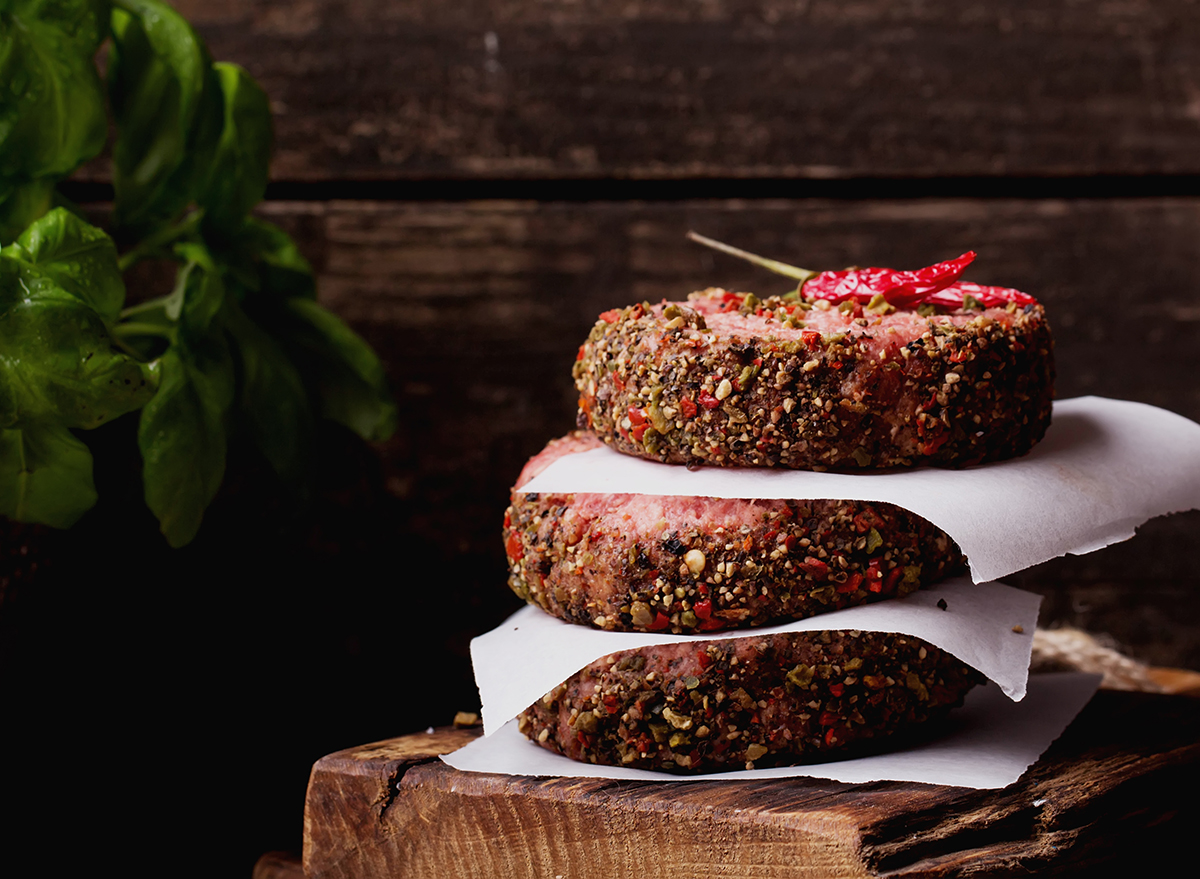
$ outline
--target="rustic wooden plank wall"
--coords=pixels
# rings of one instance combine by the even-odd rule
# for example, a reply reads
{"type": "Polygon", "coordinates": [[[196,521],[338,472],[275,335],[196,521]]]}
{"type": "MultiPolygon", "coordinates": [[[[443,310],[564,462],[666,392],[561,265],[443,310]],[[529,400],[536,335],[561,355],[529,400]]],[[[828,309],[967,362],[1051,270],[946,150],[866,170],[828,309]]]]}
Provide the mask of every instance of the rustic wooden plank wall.
{"type": "MultiPolygon", "coordinates": [[[[263,851],[297,847],[305,772],[314,759],[332,750],[437,724],[474,703],[466,643],[517,606],[507,589],[498,533],[508,487],[526,458],[574,423],[569,366],[596,313],[611,306],[718,285],[761,291],[779,288],[773,277],[685,242],[691,228],[759,252],[818,268],[857,264],[921,265],[974,248],[980,255],[970,279],[1025,288],[1045,302],[1056,334],[1061,396],[1096,394],[1145,401],[1200,419],[1200,8],[1188,0],[949,2],[722,0],[464,0],[177,0],[220,58],[244,64],[270,93],[278,136],[266,214],[295,234],[320,274],[320,296],[383,353],[401,410],[396,438],[368,451],[333,431],[325,440],[330,468],[314,510],[297,515],[277,499],[248,513],[243,495],[271,495],[253,469],[232,488],[196,546],[181,554],[149,553],[127,597],[98,599],[76,584],[41,600],[71,616],[79,643],[99,647],[92,620],[115,623],[120,655],[76,688],[96,705],[92,683],[116,675],[119,699],[149,732],[179,729],[194,770],[209,776],[229,760],[270,753],[230,784],[223,839],[205,850],[241,866],[263,851]],[[180,687],[146,710],[146,656],[161,656],[180,687]],[[150,603],[158,616],[151,631],[117,623],[150,603]]],[[[1014,579],[1045,594],[1044,622],[1084,625],[1149,661],[1200,668],[1198,544],[1200,513],[1151,522],[1135,540],[1094,555],[1048,563],[1014,579]]],[[[101,161],[79,174],[92,193],[109,178],[101,161]]]]}

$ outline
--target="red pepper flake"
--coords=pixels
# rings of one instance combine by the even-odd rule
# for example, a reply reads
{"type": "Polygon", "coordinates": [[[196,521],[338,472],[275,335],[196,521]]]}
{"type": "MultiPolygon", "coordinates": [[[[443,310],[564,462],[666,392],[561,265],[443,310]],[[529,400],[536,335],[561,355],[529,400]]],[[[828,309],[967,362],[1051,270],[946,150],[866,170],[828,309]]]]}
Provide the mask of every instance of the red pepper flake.
{"type": "Polygon", "coordinates": [[[898,566],[888,572],[884,582],[883,592],[890,593],[894,591],[897,583],[902,573],[902,569],[898,566]]]}
{"type": "Polygon", "coordinates": [[[801,333],[801,339],[804,344],[809,347],[816,347],[820,345],[822,340],[822,334],[814,330],[803,330],[801,333]]]}
{"type": "Polygon", "coordinates": [[[710,410],[717,408],[720,404],[720,400],[707,391],[702,389],[699,393],[698,398],[701,405],[710,410]]]}
{"type": "Polygon", "coordinates": [[[702,621],[697,628],[700,631],[712,631],[722,629],[725,625],[720,619],[714,618],[702,621]]]}
{"type": "Polygon", "coordinates": [[[831,728],[825,733],[824,741],[826,746],[833,746],[838,743],[838,739],[835,728],[831,728]]]}
{"type": "Polygon", "coordinates": [[[878,527],[884,523],[881,517],[877,514],[873,508],[869,507],[854,517],[853,521],[856,532],[862,534],[866,533],[873,527],[878,527]]]}
{"type": "Polygon", "coordinates": [[[514,562],[522,559],[524,550],[520,535],[514,532],[510,534],[506,542],[506,552],[508,557],[514,562]]]}
{"type": "Polygon", "coordinates": [[[856,592],[863,580],[863,573],[857,572],[848,577],[846,581],[836,587],[836,592],[844,594],[848,594],[856,592]]]}
{"type": "Polygon", "coordinates": [[[668,627],[670,623],[669,619],[662,611],[658,611],[654,619],[647,627],[648,630],[653,631],[659,631],[668,627]]]}
{"type": "Polygon", "coordinates": [[[602,697],[602,702],[608,714],[615,714],[619,705],[618,697],[614,694],[610,694],[602,697]]]}
{"type": "Polygon", "coordinates": [[[792,551],[797,543],[799,538],[794,534],[789,534],[784,541],[784,545],[787,551],[792,551]]]}
{"type": "Polygon", "coordinates": [[[712,657],[708,654],[706,650],[699,650],[696,655],[697,661],[702,669],[707,669],[712,661],[712,657]]]}
{"type": "Polygon", "coordinates": [[[835,713],[827,711],[823,711],[819,718],[819,722],[821,726],[831,726],[840,720],[840,716],[835,713]]]}
{"type": "Polygon", "coordinates": [[[709,593],[708,584],[702,582],[697,585],[697,590],[700,595],[704,597],[707,597],[709,593]]]}
{"type": "Polygon", "coordinates": [[[878,580],[882,578],[881,567],[881,561],[878,557],[871,560],[865,573],[865,576],[873,580],[878,580]]]}
{"type": "Polygon", "coordinates": [[[841,697],[844,692],[844,684],[840,682],[830,684],[829,690],[832,695],[836,697],[841,697]]]}
{"type": "Polygon", "coordinates": [[[828,576],[829,567],[826,563],[811,556],[807,556],[801,566],[815,579],[822,579],[828,576]]]}
{"type": "Polygon", "coordinates": [[[584,357],[584,352],[586,345],[581,345],[577,353],[576,362],[582,361],[584,357]]]}
{"type": "Polygon", "coordinates": [[[698,410],[696,403],[689,398],[684,398],[680,400],[680,409],[685,419],[691,419],[697,414],[698,410]]]}
{"type": "Polygon", "coordinates": [[[609,324],[612,324],[619,320],[621,313],[620,309],[613,309],[604,312],[599,315],[599,319],[609,324]]]}
{"type": "Polygon", "coordinates": [[[706,599],[693,603],[693,611],[696,617],[702,620],[707,620],[711,618],[712,612],[712,604],[711,599],[705,598],[706,599]]]}
{"type": "Polygon", "coordinates": [[[943,431],[938,435],[933,437],[920,447],[922,455],[933,455],[949,438],[949,432],[943,431]]]}

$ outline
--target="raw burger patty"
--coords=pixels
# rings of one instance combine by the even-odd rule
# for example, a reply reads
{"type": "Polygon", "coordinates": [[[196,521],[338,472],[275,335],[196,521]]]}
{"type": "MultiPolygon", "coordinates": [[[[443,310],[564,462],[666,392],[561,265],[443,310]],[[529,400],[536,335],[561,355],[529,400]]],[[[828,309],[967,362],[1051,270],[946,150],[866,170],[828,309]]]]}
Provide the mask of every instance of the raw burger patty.
{"type": "Polygon", "coordinates": [[[609,630],[690,633],[767,624],[906,594],[960,567],[964,557],[947,534],[917,515],[890,504],[831,500],[753,500],[619,494],[526,494],[519,489],[558,457],[601,446],[594,435],[579,432],[552,442],[523,468],[504,519],[510,586],[521,597],[562,619],[609,630]]]}
{"type": "Polygon", "coordinates": [[[887,633],[833,631],[679,643],[617,653],[594,662],[519,715],[520,731],[545,747],[579,761],[685,773],[738,770],[842,758],[882,744],[887,738],[944,715],[974,685],[983,681],[982,675],[941,650],[915,638],[887,633]]]}
{"type": "Polygon", "coordinates": [[[971,308],[921,307],[876,314],[849,300],[840,307],[821,301],[773,297],[761,302],[751,294],[712,289],[692,294],[687,302],[636,305],[604,313],[581,348],[573,373],[580,396],[578,423],[621,452],[671,463],[859,470],[930,464],[955,467],[1023,455],[1042,437],[1050,421],[1054,374],[1051,334],[1041,304],[985,308],[968,298],[971,308]]]}

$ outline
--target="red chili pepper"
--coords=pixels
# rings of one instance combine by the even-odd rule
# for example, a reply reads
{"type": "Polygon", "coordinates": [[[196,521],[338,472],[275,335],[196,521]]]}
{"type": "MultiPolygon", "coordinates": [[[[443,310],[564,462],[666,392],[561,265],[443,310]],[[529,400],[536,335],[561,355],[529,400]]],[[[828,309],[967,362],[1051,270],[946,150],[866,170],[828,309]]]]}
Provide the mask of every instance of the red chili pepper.
{"type": "Polygon", "coordinates": [[[511,533],[506,542],[506,552],[508,557],[513,561],[518,561],[523,558],[523,544],[519,534],[511,533]]]}
{"type": "Polygon", "coordinates": [[[798,537],[793,534],[789,534],[784,541],[784,546],[790,553],[798,542],[798,537]]]}
{"type": "Polygon", "coordinates": [[[599,315],[599,319],[610,324],[615,323],[620,317],[621,312],[620,309],[614,309],[603,312],[599,315]]]}
{"type": "Polygon", "coordinates": [[[647,420],[645,412],[639,408],[631,406],[627,408],[627,413],[630,420],[631,424],[636,425],[644,424],[647,420]]]}
{"type": "Polygon", "coordinates": [[[831,728],[825,733],[824,741],[826,746],[832,746],[837,743],[836,728],[831,728]]]}
{"type": "Polygon", "coordinates": [[[897,582],[902,574],[902,570],[899,566],[890,570],[884,581],[883,590],[886,593],[891,593],[895,588],[897,582]]]}
{"type": "Polygon", "coordinates": [[[582,360],[584,356],[584,348],[586,347],[581,345],[577,353],[576,360],[577,362],[582,360]]]}
{"type": "Polygon", "coordinates": [[[1021,307],[1033,304],[1037,301],[1034,297],[1014,289],[979,285],[974,283],[960,281],[925,297],[924,302],[954,308],[962,306],[965,296],[969,295],[978,301],[984,308],[1003,307],[1012,302],[1021,307]]]}
{"type": "Polygon", "coordinates": [[[702,597],[707,597],[709,593],[708,585],[702,582],[697,585],[697,590],[702,597]]]}
{"type": "Polygon", "coordinates": [[[602,702],[608,714],[615,714],[618,707],[618,697],[614,694],[603,696],[602,702]]]}
{"type": "Polygon", "coordinates": [[[822,299],[837,303],[852,299],[861,303],[868,303],[877,295],[882,295],[889,304],[899,307],[912,307],[927,301],[928,297],[948,287],[960,278],[963,271],[975,258],[975,252],[968,252],[957,258],[913,271],[898,271],[893,269],[876,267],[828,272],[824,272],[803,284],[803,292],[806,297],[822,299]]]}
{"type": "Polygon", "coordinates": [[[836,697],[842,696],[844,692],[844,687],[843,683],[840,682],[834,683],[829,686],[829,690],[832,695],[836,697]]]}
{"type": "Polygon", "coordinates": [[[723,621],[719,619],[713,618],[711,619],[702,621],[697,628],[701,631],[712,631],[722,629],[724,625],[723,621]]]}
{"type": "Polygon", "coordinates": [[[696,655],[697,661],[702,669],[707,669],[712,661],[711,656],[704,650],[699,650],[696,655]]]}
{"type": "Polygon", "coordinates": [[[689,398],[684,398],[680,400],[680,409],[685,419],[691,419],[697,414],[698,410],[696,403],[689,398]]]}
{"type": "Polygon", "coordinates": [[[839,715],[828,711],[823,711],[819,718],[819,722],[821,726],[831,726],[839,721],[839,715]]]}
{"type": "Polygon", "coordinates": [[[815,347],[821,345],[822,335],[820,332],[813,330],[803,330],[801,333],[801,339],[804,344],[809,347],[815,347]]]}
{"type": "Polygon", "coordinates": [[[712,612],[712,604],[711,599],[705,598],[706,599],[693,603],[693,611],[696,617],[702,620],[707,620],[711,618],[712,612]]]}
{"type": "Polygon", "coordinates": [[[720,404],[720,400],[707,391],[702,389],[699,393],[698,398],[701,404],[707,409],[716,409],[720,404]]]}

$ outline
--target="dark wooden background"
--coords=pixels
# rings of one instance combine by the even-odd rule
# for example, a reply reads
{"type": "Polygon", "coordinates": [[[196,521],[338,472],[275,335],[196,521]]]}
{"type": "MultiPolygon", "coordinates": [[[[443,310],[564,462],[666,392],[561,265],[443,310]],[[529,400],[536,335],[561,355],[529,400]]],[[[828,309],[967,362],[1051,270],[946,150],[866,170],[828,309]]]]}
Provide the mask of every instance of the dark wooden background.
{"type": "MultiPolygon", "coordinates": [[[[144,801],[139,839],[170,843],[210,874],[246,875],[261,851],[299,847],[304,786],[310,764],[323,753],[449,721],[456,710],[476,707],[466,645],[518,605],[507,589],[499,528],[509,486],[526,458],[574,425],[570,364],[598,311],[715,285],[774,292],[782,280],[688,244],[687,229],[815,269],[863,263],[914,267],[976,249],[970,280],[1023,288],[1045,302],[1056,335],[1060,397],[1093,394],[1145,401],[1200,421],[1200,9],[1188,0],[970,3],[600,0],[178,0],[218,58],[245,65],[270,93],[278,138],[265,215],[293,232],[318,271],[320,296],[383,354],[401,412],[395,438],[371,449],[332,429],[325,434],[321,489],[312,507],[296,511],[277,495],[258,461],[235,459],[229,484],[196,544],[175,554],[153,543],[151,523],[117,515],[138,500],[118,466],[97,475],[106,499],[33,582],[11,591],[3,655],[28,751],[55,741],[77,761],[64,776],[93,791],[98,768],[144,801]],[[99,737],[102,767],[66,746],[85,733],[99,737]]],[[[1046,595],[1042,623],[1081,625],[1147,662],[1200,668],[1199,512],[1150,522],[1134,540],[1087,557],[1059,559],[1011,579],[1046,595]]],[[[108,172],[101,161],[79,174],[78,193],[103,193],[108,172]]],[[[87,802],[77,788],[55,802],[87,802]]]]}

